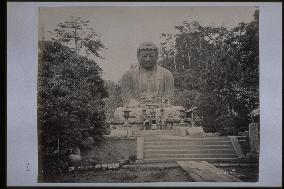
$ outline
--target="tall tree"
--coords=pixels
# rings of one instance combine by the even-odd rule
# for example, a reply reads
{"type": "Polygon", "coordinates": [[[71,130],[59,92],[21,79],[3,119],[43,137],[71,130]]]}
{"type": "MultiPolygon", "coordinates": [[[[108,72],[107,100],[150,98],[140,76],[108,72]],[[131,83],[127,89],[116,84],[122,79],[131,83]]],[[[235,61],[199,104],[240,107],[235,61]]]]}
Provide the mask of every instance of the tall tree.
{"type": "Polygon", "coordinates": [[[69,47],[77,52],[88,56],[93,55],[96,57],[104,58],[98,53],[105,48],[106,48],[100,39],[100,37],[94,29],[94,28],[90,27],[90,22],[89,20],[85,20],[80,17],[72,17],[72,16],[67,18],[64,22],[58,24],[57,28],[55,28],[54,32],[50,32],[52,35],[52,40],[60,43],[69,47]]]}
{"type": "Polygon", "coordinates": [[[238,45],[237,50],[234,54],[234,58],[239,64],[239,79],[238,86],[235,91],[234,91],[237,97],[239,104],[243,104],[248,111],[250,112],[254,109],[259,107],[259,26],[258,11],[255,11],[254,17],[254,21],[247,24],[241,24],[233,30],[238,35],[235,37],[238,45]]]}

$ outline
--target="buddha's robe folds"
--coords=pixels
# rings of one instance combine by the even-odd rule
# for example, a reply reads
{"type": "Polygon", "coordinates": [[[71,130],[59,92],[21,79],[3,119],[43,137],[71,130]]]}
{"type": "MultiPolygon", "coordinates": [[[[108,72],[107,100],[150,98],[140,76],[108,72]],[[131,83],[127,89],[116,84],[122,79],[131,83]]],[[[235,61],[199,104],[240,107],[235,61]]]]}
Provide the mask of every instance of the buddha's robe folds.
{"type": "Polygon", "coordinates": [[[135,66],[127,71],[122,77],[121,82],[121,91],[123,103],[123,107],[117,108],[114,114],[114,120],[124,120],[123,116],[123,112],[126,106],[130,111],[130,122],[133,117],[138,118],[142,116],[142,109],[145,108],[145,101],[151,99],[158,104],[157,113],[162,106],[165,111],[165,116],[169,114],[177,114],[177,110],[184,109],[183,107],[179,106],[174,106],[170,104],[171,99],[174,94],[174,79],[172,73],[168,70],[162,67],[157,66],[154,70],[146,70],[139,66],[135,66]]]}

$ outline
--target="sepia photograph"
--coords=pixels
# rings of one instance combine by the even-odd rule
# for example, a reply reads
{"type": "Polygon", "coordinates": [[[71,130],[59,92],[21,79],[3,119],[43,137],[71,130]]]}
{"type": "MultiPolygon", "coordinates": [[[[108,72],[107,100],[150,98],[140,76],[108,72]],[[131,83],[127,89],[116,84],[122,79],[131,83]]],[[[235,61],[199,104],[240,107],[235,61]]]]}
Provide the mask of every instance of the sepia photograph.
{"type": "Polygon", "coordinates": [[[129,7],[125,6],[115,7],[103,7],[90,6],[86,7],[38,7],[38,62],[37,85],[37,125],[38,147],[38,183],[132,183],[167,182],[259,182],[260,134],[259,65],[259,6],[215,6],[129,7]]]}
{"type": "Polygon", "coordinates": [[[249,2],[245,3],[205,2],[174,2],[153,3],[139,2],[135,3],[119,2],[8,2],[7,7],[7,135],[6,186],[71,187],[122,187],[127,186],[150,187],[249,187],[282,186],[282,20],[282,8],[280,3],[249,2]]]}

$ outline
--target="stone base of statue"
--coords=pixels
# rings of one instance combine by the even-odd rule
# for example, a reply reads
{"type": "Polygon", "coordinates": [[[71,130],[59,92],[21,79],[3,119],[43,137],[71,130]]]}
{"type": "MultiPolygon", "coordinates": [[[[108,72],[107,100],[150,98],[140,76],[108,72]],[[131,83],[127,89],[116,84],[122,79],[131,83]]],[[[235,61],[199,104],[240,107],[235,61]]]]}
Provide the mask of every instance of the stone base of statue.
{"type": "MultiPolygon", "coordinates": [[[[185,108],[182,106],[176,106],[169,103],[163,103],[165,102],[155,98],[148,97],[142,102],[137,104],[137,101],[133,100],[128,104],[126,104],[122,107],[119,107],[115,110],[113,119],[111,123],[111,131],[110,136],[115,137],[126,137],[156,135],[168,135],[183,136],[187,135],[186,128],[190,126],[188,118],[185,113],[185,108]]],[[[196,136],[198,132],[192,131],[191,134],[196,136]]]]}
{"type": "Polygon", "coordinates": [[[110,136],[113,137],[127,137],[127,129],[123,129],[117,128],[112,130],[111,129],[110,136]]]}
{"type": "MultiPolygon", "coordinates": [[[[184,107],[180,106],[173,106],[169,107],[163,107],[164,114],[163,116],[171,122],[179,123],[180,121],[180,111],[184,111],[185,109],[184,107]]],[[[132,107],[128,107],[126,108],[130,111],[129,114],[129,119],[128,117],[129,122],[134,123],[140,123],[146,120],[146,116],[144,112],[144,111],[148,111],[140,107],[130,108],[132,107]]],[[[114,122],[125,122],[124,113],[126,107],[120,107],[116,109],[114,113],[114,122]]],[[[155,117],[157,117],[161,116],[161,107],[156,107],[158,108],[153,108],[153,112],[155,117]]]]}
{"type": "Polygon", "coordinates": [[[139,123],[129,122],[129,126],[125,126],[125,124],[121,123],[111,124],[110,132],[109,137],[119,137],[117,138],[123,137],[121,138],[128,137],[149,136],[166,135],[183,136],[194,137],[205,137],[206,135],[202,127],[191,127],[189,123],[178,122],[176,123],[170,122],[163,126],[158,124],[152,124],[146,127],[143,123],[139,123]]]}
{"type": "Polygon", "coordinates": [[[151,130],[157,130],[158,128],[156,124],[152,124],[151,126],[151,130]]]}
{"type": "Polygon", "coordinates": [[[132,134],[133,130],[139,130],[140,128],[140,126],[136,124],[133,125],[130,123],[129,122],[126,124],[122,122],[111,122],[110,127],[110,132],[109,137],[132,137],[132,134]]]}

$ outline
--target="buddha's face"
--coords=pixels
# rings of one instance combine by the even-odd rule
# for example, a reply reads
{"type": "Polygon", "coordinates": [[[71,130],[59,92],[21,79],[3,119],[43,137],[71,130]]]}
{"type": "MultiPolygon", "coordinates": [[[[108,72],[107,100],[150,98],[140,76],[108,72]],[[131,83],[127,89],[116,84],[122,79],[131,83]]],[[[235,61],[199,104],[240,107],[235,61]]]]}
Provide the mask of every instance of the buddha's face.
{"type": "Polygon", "coordinates": [[[144,69],[149,70],[153,69],[156,65],[157,64],[158,54],[157,50],[143,49],[138,52],[138,59],[139,63],[144,69]]]}

